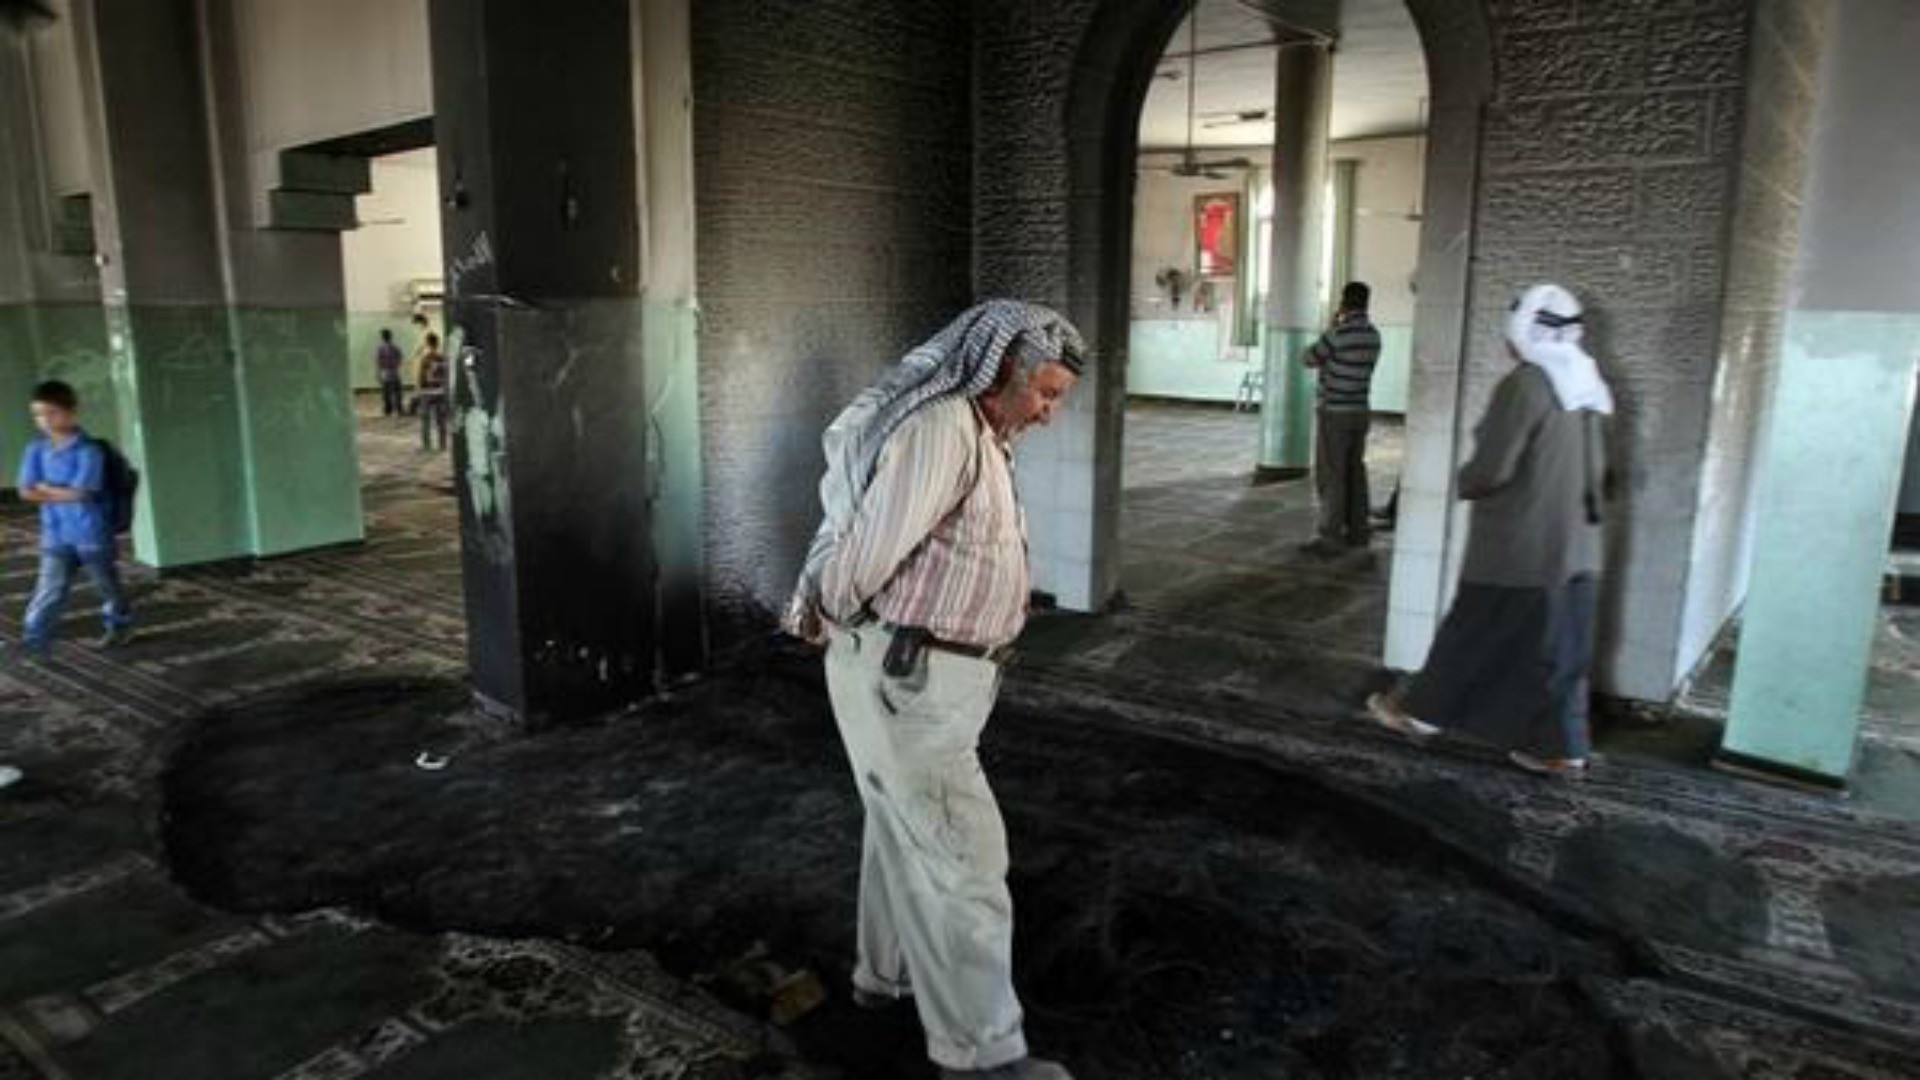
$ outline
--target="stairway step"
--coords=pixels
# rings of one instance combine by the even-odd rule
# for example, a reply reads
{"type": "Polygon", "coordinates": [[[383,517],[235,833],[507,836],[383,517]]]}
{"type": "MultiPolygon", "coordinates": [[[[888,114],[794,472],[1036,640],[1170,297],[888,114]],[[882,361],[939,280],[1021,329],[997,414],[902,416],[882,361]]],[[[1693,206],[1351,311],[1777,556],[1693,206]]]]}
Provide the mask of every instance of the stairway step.
{"type": "Polygon", "coordinates": [[[323,154],[298,151],[283,151],[280,155],[279,189],[328,194],[353,195],[369,193],[372,189],[370,165],[366,157],[323,154]]]}
{"type": "Polygon", "coordinates": [[[358,224],[354,195],[275,189],[270,192],[270,227],[283,230],[340,232],[356,228],[358,224]]]}

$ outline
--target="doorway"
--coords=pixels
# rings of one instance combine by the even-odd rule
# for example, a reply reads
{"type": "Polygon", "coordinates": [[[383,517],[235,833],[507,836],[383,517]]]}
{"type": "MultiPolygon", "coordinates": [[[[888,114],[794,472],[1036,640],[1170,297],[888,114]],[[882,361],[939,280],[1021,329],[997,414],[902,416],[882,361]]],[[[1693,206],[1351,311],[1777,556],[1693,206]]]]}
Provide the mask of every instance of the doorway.
{"type": "Polygon", "coordinates": [[[423,410],[420,381],[428,333],[444,340],[441,225],[436,150],[428,144],[368,157],[370,190],[356,198],[356,227],[341,234],[347,310],[347,333],[357,428],[357,446],[369,547],[400,562],[394,569],[436,575],[444,596],[457,600],[460,594],[457,548],[458,525],[450,451],[430,410],[423,410]],[[382,393],[379,356],[384,343],[396,351],[401,382],[398,393],[382,393]]]}
{"type": "MultiPolygon", "coordinates": [[[[1403,455],[1421,241],[1428,74],[1418,32],[1402,0],[1349,3],[1335,60],[1318,307],[1306,320],[1324,326],[1346,281],[1366,281],[1382,349],[1372,375],[1372,419],[1366,462],[1375,524],[1371,543],[1330,555],[1306,550],[1317,534],[1315,484],[1310,474],[1255,485],[1262,418],[1276,396],[1266,387],[1275,216],[1275,69],[1283,39],[1302,32],[1234,0],[1198,0],[1172,35],[1153,74],[1139,117],[1129,275],[1119,585],[1127,604],[1160,622],[1302,646],[1361,665],[1375,662],[1384,651],[1395,507],[1403,455]]],[[[1302,678],[1334,667],[1303,663],[1302,678]]]]}

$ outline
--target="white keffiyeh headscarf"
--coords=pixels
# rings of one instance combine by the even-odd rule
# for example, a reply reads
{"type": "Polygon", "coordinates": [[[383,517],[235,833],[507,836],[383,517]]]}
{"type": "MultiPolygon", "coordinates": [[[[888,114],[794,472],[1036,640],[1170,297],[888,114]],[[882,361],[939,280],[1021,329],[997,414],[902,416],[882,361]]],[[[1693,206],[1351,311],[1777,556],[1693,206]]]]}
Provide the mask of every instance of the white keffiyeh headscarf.
{"type": "Polygon", "coordinates": [[[1548,379],[1563,411],[1588,410],[1611,416],[1615,407],[1614,398],[1593,357],[1580,346],[1584,329],[1582,305],[1569,291],[1555,284],[1540,284],[1527,289],[1513,302],[1505,337],[1522,360],[1541,369],[1548,379]]]}
{"type": "Polygon", "coordinates": [[[955,397],[970,399],[982,395],[994,385],[1008,350],[1018,344],[1024,358],[1060,362],[1078,375],[1084,363],[1085,346],[1077,330],[1062,316],[1046,306],[997,298],[972,307],[925,343],[911,351],[837,416],[822,437],[827,466],[819,488],[824,513],[782,623],[787,632],[813,641],[819,637],[820,571],[852,522],[888,439],[910,418],[933,403],[955,397]]]}

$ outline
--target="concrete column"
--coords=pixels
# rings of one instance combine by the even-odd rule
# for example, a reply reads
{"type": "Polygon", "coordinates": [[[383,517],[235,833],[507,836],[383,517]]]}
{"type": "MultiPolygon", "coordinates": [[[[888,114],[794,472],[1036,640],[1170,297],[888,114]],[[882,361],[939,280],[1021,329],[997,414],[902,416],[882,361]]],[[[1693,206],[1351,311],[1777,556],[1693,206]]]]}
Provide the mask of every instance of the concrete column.
{"type": "Polygon", "coordinates": [[[0,34],[0,401],[14,406],[0,409],[0,486],[12,486],[12,466],[35,431],[22,404],[36,381],[57,377],[76,387],[84,403],[87,428],[104,437],[120,439],[119,409],[108,357],[98,272],[93,260],[93,226],[86,196],[95,186],[84,163],[75,161],[85,128],[74,71],[74,36],[69,20],[29,24],[25,34],[0,34]]]}
{"type": "Polygon", "coordinates": [[[649,510],[648,405],[643,364],[632,22],[629,0],[583,0],[565,5],[531,6],[507,0],[433,0],[430,9],[449,341],[456,391],[455,463],[459,489],[471,676],[481,701],[534,727],[586,717],[641,697],[652,687],[656,662],[656,583],[649,510]]]}
{"type": "Polygon", "coordinates": [[[1333,161],[1331,171],[1333,221],[1331,243],[1332,256],[1329,280],[1322,283],[1321,302],[1324,307],[1331,307],[1337,300],[1337,289],[1354,278],[1354,268],[1357,178],[1361,162],[1351,159],[1333,161]]]}
{"type": "Polygon", "coordinates": [[[1723,762],[1832,783],[1843,782],[1852,767],[1860,712],[1878,624],[1879,588],[1896,505],[1920,359],[1920,303],[1911,284],[1920,278],[1920,173],[1920,133],[1906,113],[1920,94],[1920,10],[1906,0],[1850,0],[1836,6],[1834,32],[1823,71],[1782,351],[1774,376],[1771,413],[1763,427],[1750,588],[1743,620],[1723,762]]]}
{"type": "Polygon", "coordinates": [[[652,531],[658,576],[657,625],[674,629],[660,641],[661,672],[669,678],[699,670],[706,662],[704,511],[698,383],[698,308],[696,292],[695,191],[692,117],[691,0],[632,0],[639,73],[635,92],[643,136],[639,154],[645,213],[643,222],[645,391],[649,409],[648,449],[652,531]]]}
{"type": "Polygon", "coordinates": [[[1299,355],[1323,328],[1321,267],[1323,251],[1332,77],[1331,46],[1322,41],[1286,43],[1277,52],[1275,113],[1276,137],[1273,159],[1275,194],[1270,285],[1266,307],[1265,384],[1257,480],[1276,480],[1305,474],[1312,461],[1314,384],[1299,355]]]}
{"type": "Polygon", "coordinates": [[[209,111],[194,0],[77,0],[71,7],[97,187],[93,200],[112,385],[120,407],[120,438],[144,474],[134,533],[140,559],[163,566],[232,558],[253,551],[252,518],[240,400],[225,290],[210,152],[209,111]]]}
{"type": "Polygon", "coordinates": [[[251,554],[272,555],[361,540],[364,533],[357,440],[358,422],[352,396],[341,238],[339,232],[267,228],[254,218],[255,193],[266,189],[270,181],[255,174],[244,121],[247,106],[238,39],[238,0],[201,0],[198,6],[214,156],[213,185],[225,299],[228,304],[240,410],[240,431],[246,455],[251,554]]]}
{"type": "MultiPolygon", "coordinates": [[[[35,376],[38,347],[33,330],[31,259],[35,221],[31,199],[39,187],[33,166],[38,157],[31,115],[32,97],[25,40],[0,28],[0,465],[9,475],[31,433],[23,401],[35,376]]],[[[0,483],[11,487],[12,477],[7,474],[0,483]]]]}

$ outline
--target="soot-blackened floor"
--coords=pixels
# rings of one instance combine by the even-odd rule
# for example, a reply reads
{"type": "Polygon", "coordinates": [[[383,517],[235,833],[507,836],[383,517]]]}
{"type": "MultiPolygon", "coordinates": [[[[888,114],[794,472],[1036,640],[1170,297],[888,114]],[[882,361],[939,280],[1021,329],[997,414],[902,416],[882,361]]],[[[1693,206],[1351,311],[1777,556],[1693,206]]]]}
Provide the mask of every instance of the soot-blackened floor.
{"type": "MultiPolygon", "coordinates": [[[[1622,945],[1551,918],[1399,817],[1265,765],[1081,716],[1013,711],[995,719],[984,757],[1009,821],[1019,922],[1019,972],[1035,1044],[1065,1055],[1085,1078],[1378,1077],[1594,1078],[1633,1075],[1611,1021],[1581,987],[1585,977],[1621,978],[1632,966],[1622,945]]],[[[528,739],[489,737],[446,721],[460,701],[456,688],[375,684],[294,692],[211,718],[179,750],[165,779],[167,857],[203,901],[248,912],[347,906],[408,927],[508,936],[556,936],[605,948],[642,948],[750,1011],[766,1005],[727,987],[726,966],[762,943],[774,964],[821,974],[834,1000],[794,1028],[807,1057],[870,1078],[924,1074],[912,1010],[873,1018],[845,1006],[860,814],[819,689],[790,677],[723,680],[608,725],[528,739]],[[451,757],[445,770],[424,773],[413,763],[422,749],[451,757]]]]}

